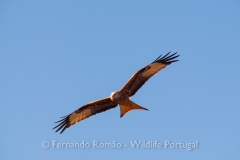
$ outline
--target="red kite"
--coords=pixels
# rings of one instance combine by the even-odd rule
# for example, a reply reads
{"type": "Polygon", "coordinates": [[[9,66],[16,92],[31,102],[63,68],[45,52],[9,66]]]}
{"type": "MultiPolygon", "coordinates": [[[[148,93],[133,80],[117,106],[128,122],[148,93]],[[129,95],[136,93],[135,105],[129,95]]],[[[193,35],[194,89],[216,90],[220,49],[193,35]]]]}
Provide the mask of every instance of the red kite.
{"type": "Polygon", "coordinates": [[[145,108],[140,106],[129,99],[129,97],[133,96],[141,87],[141,86],[145,84],[146,81],[159,71],[164,68],[173,62],[179,61],[174,59],[180,55],[176,55],[177,53],[170,55],[169,56],[170,52],[169,53],[162,57],[161,56],[161,55],[154,61],[134,74],[123,87],[119,90],[111,93],[109,97],[94,101],[87,104],[81,107],[75,111],[68,115],[64,117],[61,117],[62,119],[54,123],[60,123],[55,127],[53,129],[57,128],[56,132],[60,131],[61,130],[60,134],[61,133],[67,128],[74,124],[87,118],[98,113],[117,107],[119,104],[121,113],[120,112],[120,117],[122,117],[127,113],[132,110],[149,110],[145,108]]]}

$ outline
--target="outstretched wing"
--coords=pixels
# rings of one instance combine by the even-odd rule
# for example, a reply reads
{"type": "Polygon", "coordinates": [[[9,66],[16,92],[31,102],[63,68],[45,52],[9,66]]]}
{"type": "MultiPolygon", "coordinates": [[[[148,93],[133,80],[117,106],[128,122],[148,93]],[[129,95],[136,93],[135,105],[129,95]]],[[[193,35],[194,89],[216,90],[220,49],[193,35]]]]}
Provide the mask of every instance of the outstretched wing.
{"type": "Polygon", "coordinates": [[[129,96],[133,96],[141,87],[141,86],[145,84],[146,81],[159,71],[164,68],[173,62],[179,61],[174,59],[180,55],[175,55],[178,53],[175,53],[170,55],[169,56],[170,52],[169,53],[162,57],[161,56],[161,55],[153,62],[140,70],[133,75],[123,87],[121,90],[122,91],[127,91],[129,94],[129,96]]]}
{"type": "Polygon", "coordinates": [[[67,128],[74,124],[91,116],[96,114],[107,110],[113,108],[117,106],[118,105],[113,102],[112,102],[110,98],[106,98],[91,102],[81,107],[72,113],[64,117],[61,117],[62,119],[54,123],[59,123],[58,125],[53,128],[53,129],[57,128],[56,132],[58,132],[60,130],[61,130],[60,134],[61,133],[67,128]]]}

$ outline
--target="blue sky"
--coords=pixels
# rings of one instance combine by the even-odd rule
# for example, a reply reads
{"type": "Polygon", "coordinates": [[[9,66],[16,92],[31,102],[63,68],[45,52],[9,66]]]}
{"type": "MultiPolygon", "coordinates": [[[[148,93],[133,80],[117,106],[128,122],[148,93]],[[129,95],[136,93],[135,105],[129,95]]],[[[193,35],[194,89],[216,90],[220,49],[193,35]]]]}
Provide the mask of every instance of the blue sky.
{"type": "Polygon", "coordinates": [[[1,139],[1,159],[64,159],[68,158],[95,159],[99,158],[126,159],[200,159],[240,159],[239,151],[240,135],[239,123],[240,119],[239,99],[240,87],[240,53],[240,18],[240,2],[235,0],[229,1],[155,1],[125,1],[53,1],[42,0],[30,1],[2,1],[0,3],[0,73],[1,139]],[[134,73],[154,60],[161,54],[165,54],[170,51],[179,53],[179,62],[172,64],[150,79],[131,99],[138,104],[150,110],[148,111],[132,111],[121,119],[119,107],[94,116],[79,123],[67,129],[63,134],[55,133],[52,129],[59,117],[67,115],[88,102],[109,96],[111,92],[120,89],[134,73]],[[198,148],[192,150],[164,148],[132,148],[131,141],[157,141],[164,144],[165,141],[190,143],[198,140],[198,148]],[[120,149],[97,149],[92,147],[88,149],[52,148],[53,141],[60,143],[76,143],[97,141],[104,143],[116,141],[127,146],[120,149]],[[46,140],[51,144],[47,150],[42,147],[42,142],[46,140]]]}

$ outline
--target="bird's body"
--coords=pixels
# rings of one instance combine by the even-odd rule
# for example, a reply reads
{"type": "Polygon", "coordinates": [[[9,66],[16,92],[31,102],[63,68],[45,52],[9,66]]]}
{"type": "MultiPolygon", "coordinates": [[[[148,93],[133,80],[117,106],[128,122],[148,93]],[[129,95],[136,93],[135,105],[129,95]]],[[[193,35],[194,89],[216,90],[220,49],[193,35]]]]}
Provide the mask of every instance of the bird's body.
{"type": "Polygon", "coordinates": [[[132,96],[137,92],[146,81],[159,71],[164,68],[173,62],[179,61],[177,60],[173,60],[179,56],[180,55],[173,54],[169,56],[168,57],[169,53],[162,57],[160,55],[155,61],[145,67],[141,69],[133,75],[125,85],[119,90],[111,93],[110,97],[105,98],[95,101],[89,103],[81,107],[72,113],[64,117],[59,121],[55,122],[57,123],[61,123],[54,127],[53,129],[57,128],[56,132],[60,130],[62,128],[61,133],[67,128],[74,124],[91,116],[109,109],[114,108],[118,105],[120,106],[120,110],[121,112],[120,117],[124,116],[127,113],[132,110],[149,110],[133,102],[129,99],[132,96]]]}
{"type": "Polygon", "coordinates": [[[149,110],[147,109],[142,107],[136,104],[129,99],[130,96],[128,91],[126,90],[120,90],[118,91],[112,92],[110,96],[110,99],[115,103],[119,105],[120,107],[121,114],[120,117],[123,117],[124,115],[132,110],[138,110],[136,109],[143,110],[149,110]]]}

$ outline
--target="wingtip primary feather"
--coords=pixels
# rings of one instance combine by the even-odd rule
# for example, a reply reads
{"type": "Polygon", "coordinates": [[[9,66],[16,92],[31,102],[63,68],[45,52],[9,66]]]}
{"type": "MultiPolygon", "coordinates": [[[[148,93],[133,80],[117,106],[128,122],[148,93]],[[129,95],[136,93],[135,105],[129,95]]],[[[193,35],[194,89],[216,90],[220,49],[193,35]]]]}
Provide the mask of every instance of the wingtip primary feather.
{"type": "Polygon", "coordinates": [[[171,52],[172,51],[169,52],[160,59],[163,59],[168,56],[171,52]]]}
{"type": "Polygon", "coordinates": [[[171,51],[169,52],[165,55],[162,57],[161,56],[162,54],[153,61],[152,63],[159,61],[159,60],[164,58],[169,54],[171,53],[171,51]]]}
{"type": "Polygon", "coordinates": [[[54,132],[57,132],[61,130],[60,134],[63,133],[64,130],[69,127],[69,116],[71,115],[66,115],[68,116],[61,117],[62,119],[54,123],[60,123],[53,128],[51,129],[58,129],[54,132]]]}
{"type": "Polygon", "coordinates": [[[161,54],[160,56],[156,58],[153,62],[157,62],[156,61],[161,58],[161,54]]]}
{"type": "Polygon", "coordinates": [[[67,127],[68,129],[68,125],[67,125],[61,130],[60,134],[62,134],[65,130],[67,127]]]}
{"type": "Polygon", "coordinates": [[[180,56],[181,55],[177,55],[176,56],[177,52],[173,53],[174,54],[168,55],[172,52],[168,52],[167,54],[162,57],[159,56],[154,62],[151,63],[157,63],[155,62],[162,63],[170,64],[177,61],[179,61],[174,58],[176,58],[180,56]]]}

